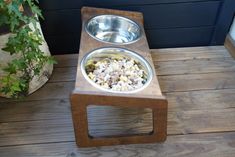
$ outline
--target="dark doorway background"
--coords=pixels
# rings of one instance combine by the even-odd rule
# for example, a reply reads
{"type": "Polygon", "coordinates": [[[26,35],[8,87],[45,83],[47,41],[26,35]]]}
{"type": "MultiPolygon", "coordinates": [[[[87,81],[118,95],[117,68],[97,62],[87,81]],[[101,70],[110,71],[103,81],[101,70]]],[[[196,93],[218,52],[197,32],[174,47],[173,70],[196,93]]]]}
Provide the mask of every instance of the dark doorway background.
{"type": "Polygon", "coordinates": [[[58,0],[39,0],[41,9],[42,9],[45,20],[41,21],[43,32],[50,48],[52,54],[60,54],[77,53],[79,49],[79,45],[81,26],[80,10],[82,6],[87,6],[116,9],[138,11],[142,12],[144,14],[145,24],[145,29],[150,47],[151,48],[160,48],[179,47],[198,46],[219,45],[223,44],[227,33],[232,22],[235,10],[235,0],[58,0]]]}

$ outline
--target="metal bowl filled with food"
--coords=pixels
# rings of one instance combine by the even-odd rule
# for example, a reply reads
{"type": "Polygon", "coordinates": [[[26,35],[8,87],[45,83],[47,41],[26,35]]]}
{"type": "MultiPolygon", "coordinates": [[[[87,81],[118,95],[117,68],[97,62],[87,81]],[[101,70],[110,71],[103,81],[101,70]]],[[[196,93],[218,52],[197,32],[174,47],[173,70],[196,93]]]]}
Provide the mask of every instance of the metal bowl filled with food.
{"type": "Polygon", "coordinates": [[[116,93],[134,93],[142,90],[149,85],[152,79],[153,75],[153,71],[151,67],[147,61],[140,55],[132,51],[126,49],[120,48],[115,48],[103,48],[97,49],[85,55],[81,62],[81,70],[83,75],[88,82],[94,86],[104,91],[116,93]]]}
{"type": "Polygon", "coordinates": [[[117,44],[125,44],[132,43],[138,40],[141,36],[141,27],[135,22],[127,18],[121,16],[113,15],[100,15],[92,18],[86,23],[85,28],[86,32],[91,36],[96,39],[100,41],[117,44]]]}

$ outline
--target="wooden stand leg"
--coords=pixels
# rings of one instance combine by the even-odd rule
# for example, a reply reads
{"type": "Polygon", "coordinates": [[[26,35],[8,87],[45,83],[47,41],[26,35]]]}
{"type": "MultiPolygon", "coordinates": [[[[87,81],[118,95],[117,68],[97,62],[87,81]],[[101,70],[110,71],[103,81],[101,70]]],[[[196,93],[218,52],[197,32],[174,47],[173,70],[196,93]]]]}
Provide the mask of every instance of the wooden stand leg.
{"type": "Polygon", "coordinates": [[[107,146],[108,145],[130,144],[143,143],[162,142],[166,140],[167,130],[167,103],[166,99],[140,98],[129,97],[119,96],[95,95],[84,94],[74,93],[71,97],[72,112],[75,134],[76,138],[76,142],[79,147],[107,146]],[[126,107],[133,108],[151,108],[153,112],[153,130],[150,134],[136,135],[122,136],[95,138],[89,136],[87,116],[87,105],[113,106],[126,107]]]}

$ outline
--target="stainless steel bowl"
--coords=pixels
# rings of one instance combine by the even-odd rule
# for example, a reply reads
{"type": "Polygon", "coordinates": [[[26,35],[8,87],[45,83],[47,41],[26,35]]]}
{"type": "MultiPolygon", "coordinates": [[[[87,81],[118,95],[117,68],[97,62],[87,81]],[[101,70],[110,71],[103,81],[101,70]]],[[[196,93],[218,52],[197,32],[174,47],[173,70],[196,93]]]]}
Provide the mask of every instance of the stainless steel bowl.
{"type": "Polygon", "coordinates": [[[86,80],[95,87],[101,90],[114,93],[134,93],[142,90],[147,87],[150,83],[153,77],[153,72],[152,68],[148,62],[147,60],[146,60],[140,55],[132,51],[126,49],[120,48],[110,47],[106,47],[108,48],[100,48],[93,51],[84,56],[84,57],[81,62],[81,71],[86,80]],[[104,88],[100,86],[94,82],[88,77],[86,72],[85,67],[87,63],[90,59],[104,58],[112,56],[118,56],[116,55],[123,56],[132,58],[137,61],[138,61],[146,72],[147,74],[147,80],[143,86],[137,89],[136,89],[129,91],[116,91],[109,89],[104,88]]]}
{"type": "Polygon", "coordinates": [[[139,25],[133,21],[124,17],[120,16],[112,15],[100,15],[92,18],[86,23],[85,28],[85,29],[89,35],[96,39],[100,41],[111,43],[122,44],[132,43],[136,41],[140,38],[141,34],[141,29],[139,25]]]}

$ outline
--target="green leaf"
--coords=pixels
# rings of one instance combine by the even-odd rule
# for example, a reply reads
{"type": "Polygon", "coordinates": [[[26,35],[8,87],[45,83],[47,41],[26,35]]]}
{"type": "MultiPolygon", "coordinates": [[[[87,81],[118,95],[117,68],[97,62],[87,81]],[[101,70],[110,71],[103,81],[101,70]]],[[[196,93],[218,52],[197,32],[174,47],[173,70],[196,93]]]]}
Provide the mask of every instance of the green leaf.
{"type": "Polygon", "coordinates": [[[9,7],[13,13],[20,17],[21,15],[22,17],[22,14],[19,10],[19,4],[13,1],[11,6],[10,4],[9,7]]]}
{"type": "Polygon", "coordinates": [[[40,17],[42,17],[41,11],[36,5],[32,5],[31,8],[31,10],[32,12],[40,17]]]}
{"type": "Polygon", "coordinates": [[[7,16],[0,12],[0,26],[5,25],[3,24],[8,24],[8,17],[7,16]]]}
{"type": "Polygon", "coordinates": [[[23,70],[27,68],[26,62],[25,62],[24,58],[19,58],[21,59],[16,59],[11,62],[16,66],[18,70],[23,70]]]}
{"type": "Polygon", "coordinates": [[[57,62],[54,57],[50,56],[49,58],[48,56],[48,63],[51,64],[57,64],[57,62]]]}
{"type": "Polygon", "coordinates": [[[4,94],[6,94],[10,93],[11,89],[10,90],[9,86],[5,86],[3,87],[2,87],[0,91],[4,94]]]}
{"type": "Polygon", "coordinates": [[[13,16],[14,17],[10,17],[10,22],[11,20],[10,24],[10,28],[11,32],[13,32],[17,26],[18,27],[20,24],[20,20],[19,22],[18,18],[13,16]]]}
{"type": "Polygon", "coordinates": [[[37,0],[34,1],[38,4],[39,4],[39,1],[37,0]]]}
{"type": "Polygon", "coordinates": [[[39,75],[40,73],[40,68],[34,68],[33,72],[34,70],[34,75],[39,75]]]}
{"type": "Polygon", "coordinates": [[[8,52],[12,55],[17,54],[18,58],[13,60],[5,67],[0,67],[3,70],[8,74],[0,80],[1,86],[2,88],[0,90],[6,94],[12,97],[17,97],[26,96],[28,93],[29,83],[35,75],[39,74],[42,68],[45,63],[55,64],[56,62],[53,58],[45,55],[42,51],[39,46],[43,43],[43,39],[40,30],[36,26],[38,19],[37,17],[42,17],[41,11],[36,4],[39,0],[13,0],[9,3],[6,3],[2,0],[0,2],[0,25],[8,25],[13,35],[9,37],[6,46],[2,49],[7,52],[8,52]],[[19,7],[21,4],[24,6],[28,5],[31,10],[36,16],[28,16],[19,11],[19,7]],[[33,29],[28,26],[27,23],[33,23],[33,29]]]}
{"type": "Polygon", "coordinates": [[[3,51],[10,52],[11,55],[15,53],[14,47],[10,46],[6,46],[8,47],[2,48],[3,51]]]}
{"type": "Polygon", "coordinates": [[[11,91],[18,92],[22,91],[21,90],[20,85],[21,84],[17,81],[13,83],[11,87],[11,91]]]}
{"type": "Polygon", "coordinates": [[[3,85],[7,85],[9,81],[9,75],[5,76],[1,79],[1,81],[3,85]]]}
{"type": "Polygon", "coordinates": [[[10,74],[16,74],[17,70],[15,65],[13,63],[9,63],[7,67],[3,69],[3,71],[8,72],[10,74]]]}

